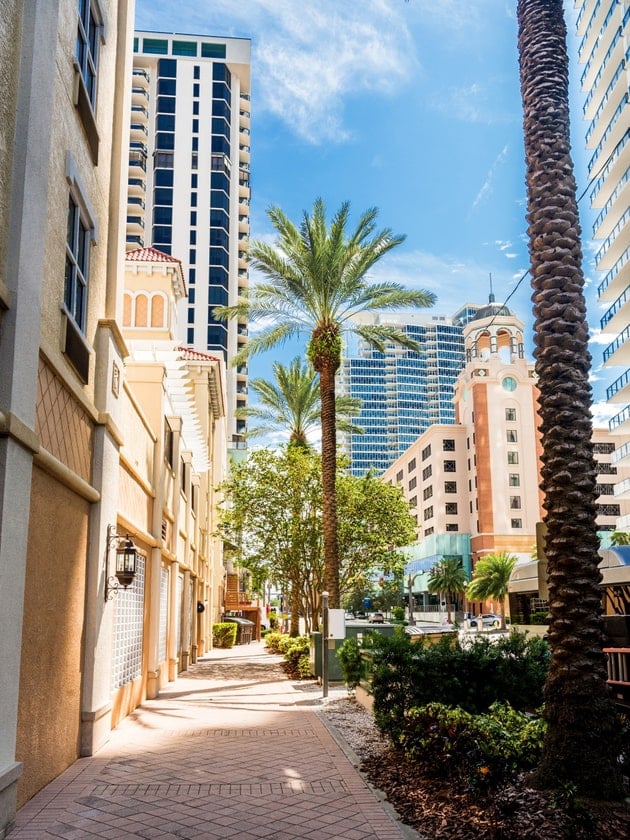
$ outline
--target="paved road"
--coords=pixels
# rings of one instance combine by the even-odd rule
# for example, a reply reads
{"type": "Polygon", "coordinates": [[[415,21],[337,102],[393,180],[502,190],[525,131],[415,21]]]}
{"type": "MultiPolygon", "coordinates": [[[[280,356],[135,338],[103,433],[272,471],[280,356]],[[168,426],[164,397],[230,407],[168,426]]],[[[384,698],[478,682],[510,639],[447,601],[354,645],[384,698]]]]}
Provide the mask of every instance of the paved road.
{"type": "Polygon", "coordinates": [[[8,840],[120,840],[124,838],[218,840],[392,840],[418,836],[395,821],[390,810],[368,786],[317,712],[322,692],[311,684],[303,688],[286,680],[278,657],[268,654],[260,642],[226,651],[217,650],[202,659],[153,701],[149,701],[119,725],[106,746],[94,757],[80,759],[20,809],[8,840]]]}

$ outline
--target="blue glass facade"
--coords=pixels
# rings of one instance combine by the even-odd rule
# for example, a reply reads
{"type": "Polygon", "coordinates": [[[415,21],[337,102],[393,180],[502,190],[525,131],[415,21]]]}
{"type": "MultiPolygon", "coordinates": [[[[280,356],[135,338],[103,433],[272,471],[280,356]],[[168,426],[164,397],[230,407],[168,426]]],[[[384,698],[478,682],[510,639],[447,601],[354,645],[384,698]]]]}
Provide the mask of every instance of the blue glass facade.
{"type": "Polygon", "coordinates": [[[344,436],[345,450],[351,461],[351,473],[362,476],[369,468],[381,473],[432,425],[454,423],[453,385],[465,362],[463,327],[479,307],[470,304],[465,310],[460,310],[458,322],[448,319],[422,324],[396,324],[422,347],[422,353],[410,351],[392,345],[384,354],[361,343],[357,357],[343,360],[340,391],[362,400],[361,412],[354,422],[365,430],[363,435],[344,436]]]}

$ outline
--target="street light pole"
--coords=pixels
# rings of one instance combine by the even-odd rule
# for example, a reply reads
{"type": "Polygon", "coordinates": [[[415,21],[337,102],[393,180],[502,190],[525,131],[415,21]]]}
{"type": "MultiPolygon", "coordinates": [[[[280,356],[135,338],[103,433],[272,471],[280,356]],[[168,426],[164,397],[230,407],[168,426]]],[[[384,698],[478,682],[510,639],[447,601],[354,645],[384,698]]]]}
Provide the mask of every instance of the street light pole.
{"type": "Polygon", "coordinates": [[[328,632],[329,617],[328,610],[329,594],[327,590],[322,593],[322,675],[323,699],[328,696],[328,632]]]}

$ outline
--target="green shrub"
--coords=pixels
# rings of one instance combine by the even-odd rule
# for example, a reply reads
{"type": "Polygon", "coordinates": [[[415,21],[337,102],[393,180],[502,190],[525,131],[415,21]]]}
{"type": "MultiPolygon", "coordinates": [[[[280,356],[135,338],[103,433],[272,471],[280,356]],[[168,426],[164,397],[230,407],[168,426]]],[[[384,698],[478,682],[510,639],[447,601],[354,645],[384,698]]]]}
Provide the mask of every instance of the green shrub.
{"type": "Polygon", "coordinates": [[[549,649],[543,640],[514,631],[509,635],[494,642],[486,637],[477,637],[464,648],[457,640],[447,637],[432,645],[425,642],[411,643],[404,635],[391,639],[381,636],[371,638],[374,654],[372,684],[375,720],[380,729],[396,743],[400,735],[406,710],[435,702],[452,707],[459,707],[472,714],[486,712],[494,702],[509,703],[514,709],[533,710],[542,705],[542,689],[548,669],[549,649]]]}
{"type": "Polygon", "coordinates": [[[405,609],[400,606],[394,606],[391,611],[394,619],[398,621],[403,621],[405,617],[405,609]]]}
{"type": "Polygon", "coordinates": [[[283,634],[277,631],[269,631],[265,636],[265,644],[267,649],[272,653],[280,653],[279,644],[283,634]]]}
{"type": "Polygon", "coordinates": [[[345,682],[349,690],[354,690],[359,683],[362,675],[362,667],[361,650],[356,638],[347,637],[337,650],[336,654],[342,673],[345,682]]]}
{"type": "Polygon", "coordinates": [[[485,714],[473,715],[459,708],[451,708],[438,703],[432,703],[422,707],[411,709],[406,713],[400,740],[401,745],[408,758],[420,762],[434,775],[454,781],[462,787],[479,793],[486,792],[513,778],[520,772],[534,768],[537,764],[542,752],[545,724],[542,719],[515,710],[507,704],[494,703],[485,714]]]}
{"type": "Polygon", "coordinates": [[[221,622],[212,625],[212,636],[214,646],[222,648],[232,648],[236,641],[238,625],[232,622],[231,622],[221,622]]]}
{"type": "Polygon", "coordinates": [[[310,655],[307,653],[300,655],[297,667],[298,673],[301,679],[308,679],[313,677],[310,660],[310,655]]]}
{"type": "Polygon", "coordinates": [[[540,612],[535,612],[531,613],[530,618],[530,625],[546,625],[548,622],[548,614],[545,610],[540,612]]]}

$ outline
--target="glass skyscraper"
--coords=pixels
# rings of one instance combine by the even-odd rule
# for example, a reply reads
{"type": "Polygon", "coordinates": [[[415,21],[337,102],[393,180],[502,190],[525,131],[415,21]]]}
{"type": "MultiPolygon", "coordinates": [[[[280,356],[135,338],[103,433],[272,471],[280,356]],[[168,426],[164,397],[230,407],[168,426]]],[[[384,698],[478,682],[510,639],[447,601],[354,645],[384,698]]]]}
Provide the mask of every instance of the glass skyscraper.
{"type": "Polygon", "coordinates": [[[179,308],[179,340],[202,352],[218,353],[227,361],[228,418],[230,446],[240,446],[246,422],[235,418],[235,410],[246,403],[247,367],[234,368],[228,363],[247,340],[247,321],[218,322],[213,316],[214,306],[235,303],[239,293],[248,287],[247,256],[249,233],[250,163],[250,41],[245,39],[137,32],[134,38],[134,48],[127,218],[127,250],[151,246],[182,261],[188,294],[179,308]]]}
{"type": "Polygon", "coordinates": [[[463,327],[479,309],[479,305],[467,304],[451,317],[410,314],[398,316],[387,315],[361,316],[361,322],[368,323],[394,324],[421,346],[422,352],[409,351],[391,343],[383,354],[361,340],[356,354],[343,359],[339,378],[340,392],[362,400],[361,412],[353,422],[364,429],[364,434],[340,434],[340,442],[351,463],[350,470],[355,475],[363,475],[369,468],[381,473],[432,425],[454,423],[453,385],[465,362],[463,327]]]}

